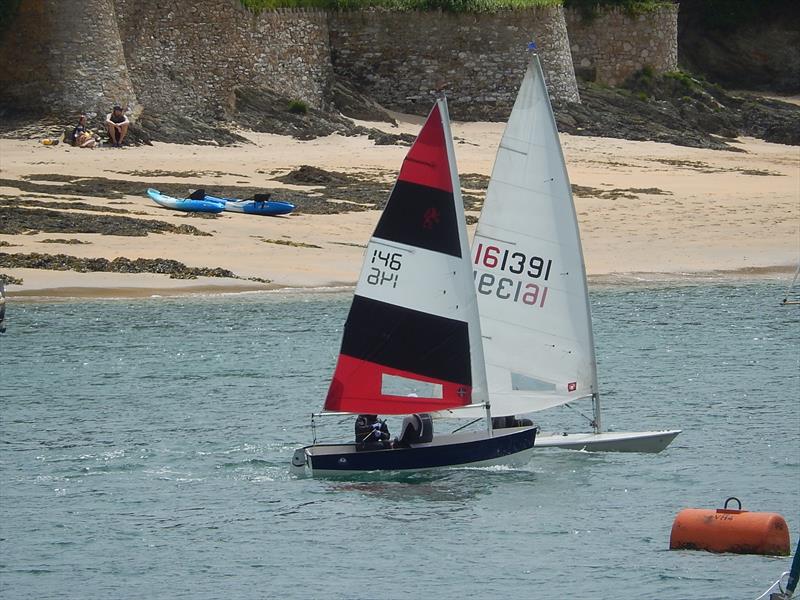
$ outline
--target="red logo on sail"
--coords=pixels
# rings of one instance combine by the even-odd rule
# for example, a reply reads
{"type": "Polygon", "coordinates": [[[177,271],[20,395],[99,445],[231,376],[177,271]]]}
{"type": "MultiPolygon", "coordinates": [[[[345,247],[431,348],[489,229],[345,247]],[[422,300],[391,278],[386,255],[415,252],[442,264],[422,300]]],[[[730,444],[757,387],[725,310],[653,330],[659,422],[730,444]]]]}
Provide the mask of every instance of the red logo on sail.
{"type": "Polygon", "coordinates": [[[432,207],[426,210],[424,214],[422,224],[423,228],[428,229],[432,229],[434,225],[440,223],[440,215],[437,209],[432,207]]]}
{"type": "Polygon", "coordinates": [[[572,392],[576,391],[577,387],[577,382],[571,382],[567,384],[567,390],[568,392],[572,392]]]}

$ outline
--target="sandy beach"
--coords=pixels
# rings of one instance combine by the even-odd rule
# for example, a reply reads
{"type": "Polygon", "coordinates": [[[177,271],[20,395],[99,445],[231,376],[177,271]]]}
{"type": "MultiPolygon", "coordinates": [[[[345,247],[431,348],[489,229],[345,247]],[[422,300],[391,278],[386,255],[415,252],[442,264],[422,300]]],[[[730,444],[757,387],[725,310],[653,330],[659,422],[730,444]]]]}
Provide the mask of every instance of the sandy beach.
{"type": "MultiPolygon", "coordinates": [[[[9,295],[42,296],[137,296],[255,290],[285,287],[328,287],[354,284],[360,268],[361,254],[380,213],[375,210],[326,215],[304,214],[270,218],[224,213],[208,221],[160,208],[144,195],[147,188],[166,181],[190,189],[228,185],[261,188],[289,187],[273,179],[305,164],[336,172],[368,174],[381,181],[392,182],[406,152],[406,146],[377,146],[365,137],[330,136],[306,142],[271,134],[243,133],[254,143],[232,147],[161,144],[121,149],[99,148],[94,150],[42,145],[39,140],[0,139],[0,205],[21,197],[43,201],[58,199],[60,183],[43,176],[98,177],[141,183],[141,193],[113,201],[95,196],[71,196],[63,199],[126,209],[139,218],[191,225],[212,235],[204,237],[166,233],[135,237],[95,234],[9,233],[0,222],[0,252],[61,254],[91,258],[167,258],[195,267],[221,267],[235,272],[241,279],[170,279],[167,275],[104,273],[3,268],[0,272],[23,280],[23,285],[8,285],[9,295]],[[13,183],[38,179],[53,189],[52,194],[26,192],[13,183]],[[83,244],[43,242],[56,238],[79,240],[83,244]],[[248,281],[247,277],[268,280],[270,284],[248,281]]],[[[656,143],[561,135],[576,200],[587,270],[592,282],[700,278],[719,275],[782,276],[794,269],[800,256],[800,148],[743,138],[736,144],[743,152],[714,151],[656,143]]],[[[459,173],[490,175],[503,123],[454,123],[459,173]]],[[[393,133],[416,133],[421,119],[401,115],[399,127],[365,122],[393,133]]]]}

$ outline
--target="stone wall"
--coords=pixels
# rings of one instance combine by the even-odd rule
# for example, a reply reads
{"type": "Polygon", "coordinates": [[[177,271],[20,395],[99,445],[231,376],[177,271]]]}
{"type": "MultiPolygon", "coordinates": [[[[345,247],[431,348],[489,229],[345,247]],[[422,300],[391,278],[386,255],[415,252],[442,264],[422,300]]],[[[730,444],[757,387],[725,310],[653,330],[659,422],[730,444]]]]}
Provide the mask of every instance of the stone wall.
{"type": "Polygon", "coordinates": [[[133,84],[127,72],[123,50],[119,35],[113,0],[23,0],[20,5],[18,17],[0,41],[0,102],[18,109],[45,110],[56,112],[109,112],[114,102],[135,106],[136,100],[133,84]]]}
{"type": "Polygon", "coordinates": [[[130,108],[135,117],[141,107],[152,113],[227,119],[235,113],[236,87],[261,87],[323,107],[334,74],[388,107],[419,114],[429,110],[433,90],[447,88],[452,116],[461,119],[503,119],[509,113],[527,64],[526,44],[534,38],[538,44],[551,96],[555,102],[579,101],[574,66],[604,83],[615,85],[646,64],[660,71],[676,69],[676,5],[636,17],[614,10],[602,12],[591,22],[584,22],[574,13],[556,7],[475,14],[457,14],[433,11],[412,13],[378,10],[329,12],[297,9],[251,13],[236,0],[22,0],[19,17],[0,39],[0,104],[17,108],[48,108],[51,112],[106,111],[115,101],[130,108]]]}
{"type": "Polygon", "coordinates": [[[677,42],[677,25],[678,5],[668,5],[650,12],[632,16],[620,9],[608,9],[600,12],[592,19],[584,20],[578,11],[568,9],[565,13],[575,71],[581,78],[613,86],[621,84],[632,74],[647,65],[659,72],[672,71],[678,69],[677,42]]]}
{"type": "Polygon", "coordinates": [[[331,72],[326,13],[320,11],[292,10],[266,11],[256,15],[244,8],[238,0],[197,0],[190,2],[179,0],[115,0],[127,65],[141,103],[154,112],[227,118],[232,113],[235,87],[267,87],[291,98],[301,99],[314,106],[321,106],[331,79],[331,72]]]}
{"type": "Polygon", "coordinates": [[[412,13],[377,10],[334,12],[329,17],[331,53],[335,75],[348,81],[383,105],[398,110],[421,114],[430,108],[433,91],[446,85],[451,115],[455,118],[503,118],[509,114],[527,63],[526,45],[533,39],[537,41],[552,97],[557,101],[579,101],[562,9],[557,8],[505,11],[490,14],[456,14],[432,11],[412,13]]]}

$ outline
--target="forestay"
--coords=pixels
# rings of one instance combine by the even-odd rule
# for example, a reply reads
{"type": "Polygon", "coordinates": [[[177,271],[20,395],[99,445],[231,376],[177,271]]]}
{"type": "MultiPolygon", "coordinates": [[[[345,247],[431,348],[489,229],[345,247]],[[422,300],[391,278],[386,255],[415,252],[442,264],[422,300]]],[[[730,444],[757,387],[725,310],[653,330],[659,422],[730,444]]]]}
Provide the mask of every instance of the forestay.
{"type": "Polygon", "coordinates": [[[438,100],[407,156],[383,213],[368,246],[343,335],[341,350],[325,404],[325,410],[361,413],[400,414],[431,411],[486,401],[486,383],[478,314],[463,208],[445,100],[438,100]]]}

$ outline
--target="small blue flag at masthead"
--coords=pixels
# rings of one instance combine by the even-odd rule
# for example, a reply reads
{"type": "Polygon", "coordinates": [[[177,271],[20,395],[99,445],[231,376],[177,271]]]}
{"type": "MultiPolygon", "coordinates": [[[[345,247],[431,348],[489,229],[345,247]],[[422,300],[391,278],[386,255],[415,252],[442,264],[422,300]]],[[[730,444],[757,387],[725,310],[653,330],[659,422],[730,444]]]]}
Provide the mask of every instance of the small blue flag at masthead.
{"type": "Polygon", "coordinates": [[[536,43],[534,42],[536,41],[530,41],[527,45],[527,50],[532,52],[536,50],[538,48],[536,43]]]}

